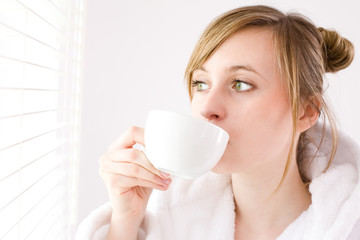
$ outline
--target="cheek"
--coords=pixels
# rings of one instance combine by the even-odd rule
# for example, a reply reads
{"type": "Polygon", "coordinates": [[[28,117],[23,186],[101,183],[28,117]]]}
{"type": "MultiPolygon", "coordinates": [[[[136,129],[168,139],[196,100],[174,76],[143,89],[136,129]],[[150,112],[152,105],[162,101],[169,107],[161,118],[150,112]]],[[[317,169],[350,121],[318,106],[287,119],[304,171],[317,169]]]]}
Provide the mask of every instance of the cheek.
{"type": "Polygon", "coordinates": [[[192,100],[191,101],[191,112],[193,116],[197,117],[201,114],[199,114],[199,109],[197,104],[196,101],[192,100]]]}
{"type": "Polygon", "coordinates": [[[198,118],[202,118],[200,111],[201,101],[202,101],[199,96],[195,97],[195,95],[191,101],[191,112],[194,117],[198,118]]]}
{"type": "Polygon", "coordinates": [[[271,127],[280,126],[286,127],[283,124],[291,122],[291,109],[288,101],[285,97],[275,93],[270,95],[267,97],[262,99],[256,103],[258,105],[253,107],[252,116],[253,120],[259,121],[259,123],[263,123],[262,125],[267,128],[271,127]]]}
{"type": "Polygon", "coordinates": [[[292,119],[290,106],[287,99],[277,91],[258,98],[254,98],[254,100],[245,104],[238,110],[237,115],[238,123],[234,123],[232,133],[233,140],[237,146],[247,146],[247,147],[244,153],[249,156],[254,154],[252,157],[255,157],[255,154],[266,155],[271,155],[274,149],[281,149],[286,148],[287,144],[291,139],[292,129],[292,119]]]}

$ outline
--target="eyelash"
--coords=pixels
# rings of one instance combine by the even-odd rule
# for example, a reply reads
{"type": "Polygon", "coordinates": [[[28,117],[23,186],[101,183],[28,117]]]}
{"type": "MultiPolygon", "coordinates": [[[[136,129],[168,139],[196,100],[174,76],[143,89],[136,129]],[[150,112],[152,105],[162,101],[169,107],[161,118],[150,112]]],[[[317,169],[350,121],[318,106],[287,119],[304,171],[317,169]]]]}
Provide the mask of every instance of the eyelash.
{"type": "Polygon", "coordinates": [[[197,85],[201,83],[205,83],[206,82],[196,80],[192,80],[191,83],[191,87],[193,88],[197,87],[197,85]]]}
{"type": "MultiPolygon", "coordinates": [[[[232,88],[234,89],[235,84],[239,83],[243,83],[249,86],[250,86],[250,88],[246,90],[240,91],[239,91],[235,89],[235,91],[243,93],[246,93],[250,91],[254,88],[254,85],[244,81],[238,79],[234,79],[232,83],[233,87],[232,88]]],[[[202,83],[206,84],[205,82],[197,80],[192,80],[191,83],[191,88],[193,89],[197,87],[199,83],[200,84],[202,83]]],[[[204,90],[200,90],[194,89],[198,92],[202,92],[204,90]]]]}
{"type": "Polygon", "coordinates": [[[254,85],[244,81],[237,79],[236,78],[233,82],[233,86],[238,83],[242,83],[248,85],[249,87],[250,88],[245,90],[239,91],[237,92],[246,93],[250,91],[254,88],[254,85]]]}

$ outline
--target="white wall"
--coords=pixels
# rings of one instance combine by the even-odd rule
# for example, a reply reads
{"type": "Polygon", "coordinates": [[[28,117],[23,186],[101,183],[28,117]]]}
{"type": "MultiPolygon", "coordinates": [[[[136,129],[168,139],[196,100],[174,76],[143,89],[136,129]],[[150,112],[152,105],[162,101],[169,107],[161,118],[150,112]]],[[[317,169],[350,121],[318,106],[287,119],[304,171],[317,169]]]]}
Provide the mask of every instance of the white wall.
{"type": "MultiPolygon", "coordinates": [[[[89,0],[87,12],[83,104],[80,175],[79,221],[81,220],[94,208],[107,200],[107,193],[104,185],[98,174],[98,159],[106,150],[108,145],[131,125],[143,126],[148,110],[155,108],[169,109],[181,112],[189,112],[189,103],[183,81],[183,74],[190,54],[198,38],[205,27],[214,17],[230,9],[248,4],[268,4],[284,10],[295,10],[306,15],[318,25],[327,28],[334,28],[347,37],[360,49],[360,32],[357,25],[360,21],[359,4],[356,0],[334,0],[300,1],[296,0],[270,1],[246,1],[224,0],[220,1],[198,0],[167,1],[163,0],[141,0],[133,1],[105,0],[101,1],[89,0]]],[[[347,132],[360,142],[360,107],[360,58],[358,54],[349,68],[333,76],[329,76],[329,93],[343,130],[347,132]]]]}

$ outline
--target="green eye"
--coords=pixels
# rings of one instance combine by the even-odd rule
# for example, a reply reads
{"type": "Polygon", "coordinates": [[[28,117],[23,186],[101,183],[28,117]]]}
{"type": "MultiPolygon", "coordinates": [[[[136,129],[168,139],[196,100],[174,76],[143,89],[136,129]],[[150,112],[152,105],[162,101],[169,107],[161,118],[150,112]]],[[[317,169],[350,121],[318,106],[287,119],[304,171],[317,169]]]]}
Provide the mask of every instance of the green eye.
{"type": "Polygon", "coordinates": [[[197,90],[199,91],[206,90],[208,87],[208,85],[202,82],[199,82],[197,85],[197,90]]]}
{"type": "Polygon", "coordinates": [[[240,92],[241,91],[246,91],[252,88],[253,87],[249,84],[241,81],[236,81],[234,87],[235,90],[240,92]]]}
{"type": "Polygon", "coordinates": [[[203,82],[199,81],[195,81],[192,83],[192,87],[197,91],[201,91],[206,90],[209,88],[209,85],[203,82]]]}

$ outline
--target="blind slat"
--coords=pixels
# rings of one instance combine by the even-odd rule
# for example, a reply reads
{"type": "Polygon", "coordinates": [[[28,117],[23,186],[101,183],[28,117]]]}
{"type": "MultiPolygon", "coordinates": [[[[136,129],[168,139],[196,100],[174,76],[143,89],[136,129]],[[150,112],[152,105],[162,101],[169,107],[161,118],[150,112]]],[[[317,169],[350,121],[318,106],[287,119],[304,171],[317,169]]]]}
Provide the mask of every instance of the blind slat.
{"type": "Polygon", "coordinates": [[[37,64],[37,63],[30,62],[23,59],[11,57],[4,55],[3,56],[0,52],[0,59],[2,58],[8,60],[15,61],[21,63],[27,64],[35,66],[49,70],[58,72],[63,73],[65,72],[63,71],[58,69],[54,69],[50,67],[37,64]]]}
{"type": "Polygon", "coordinates": [[[50,4],[52,4],[62,12],[65,17],[68,17],[68,13],[67,11],[69,2],[68,1],[58,0],[50,0],[48,1],[52,3],[50,4]]]}
{"type": "Polygon", "coordinates": [[[21,235],[21,239],[26,239],[27,236],[31,234],[31,232],[35,229],[38,224],[47,214],[52,208],[59,200],[59,198],[62,200],[60,195],[55,191],[48,195],[43,199],[42,199],[38,202],[33,207],[27,214],[23,216],[19,223],[21,228],[23,228],[22,234],[21,235]]]}
{"type": "MultiPolygon", "coordinates": [[[[62,184],[63,179],[61,179],[54,184],[56,185],[51,186],[44,191],[42,191],[42,194],[38,196],[31,196],[32,198],[32,204],[28,204],[28,207],[23,207],[22,212],[20,212],[21,216],[24,217],[30,213],[35,207],[42,204],[42,202],[46,200],[46,198],[50,198],[49,195],[52,194],[56,194],[57,197],[55,198],[59,199],[58,195],[64,194],[64,192],[62,188],[63,182],[62,184]]],[[[36,190],[30,190],[26,192],[27,195],[31,195],[31,194],[36,192],[36,190]]],[[[27,198],[25,194],[20,198],[27,200],[27,198]]],[[[56,202],[58,201],[53,201],[56,202]]]]}
{"type": "MultiPolygon", "coordinates": [[[[4,239],[5,237],[9,239],[9,235],[13,236],[15,234],[12,232],[17,226],[17,224],[19,212],[19,205],[18,200],[14,200],[16,201],[11,202],[7,207],[1,210],[0,211],[0,222],[1,226],[0,231],[0,239],[4,239]]],[[[19,229],[16,229],[17,233],[18,232],[17,230],[19,229]]]]}
{"type": "Polygon", "coordinates": [[[54,48],[30,36],[24,34],[11,28],[4,24],[0,24],[0,55],[12,59],[17,59],[22,61],[31,63],[46,67],[51,69],[60,70],[61,63],[65,61],[65,53],[54,48]]]}
{"type": "MultiPolygon", "coordinates": [[[[8,89],[0,89],[0,109],[3,109],[0,113],[0,119],[10,116],[15,115],[20,115],[21,113],[38,112],[39,115],[46,114],[50,114],[49,109],[56,109],[58,106],[58,91],[30,90],[8,89]]],[[[51,112],[51,115],[56,114],[56,112],[51,112]]],[[[31,116],[35,116],[33,113],[31,116]]]]}
{"type": "Polygon", "coordinates": [[[55,29],[59,32],[64,33],[62,34],[66,35],[66,27],[68,23],[69,25],[69,21],[61,12],[57,11],[55,7],[47,1],[45,0],[31,0],[33,1],[15,0],[18,2],[23,5],[26,9],[30,11],[34,14],[36,15],[55,29]]]}
{"type": "MultiPolygon", "coordinates": [[[[34,159],[34,160],[24,165],[19,167],[20,163],[17,163],[16,166],[9,167],[7,171],[6,170],[6,169],[2,171],[2,175],[0,175],[0,182],[4,181],[7,178],[17,173],[26,167],[47,156],[57,150],[61,145],[51,150],[38,158],[34,159]]],[[[20,146],[15,146],[18,147],[20,146]]]]}
{"type": "MultiPolygon", "coordinates": [[[[6,31],[8,35],[16,35],[20,37],[25,37],[29,39],[33,40],[59,53],[64,55],[64,49],[66,42],[65,40],[58,40],[58,37],[54,36],[53,39],[46,39],[39,33],[34,33],[35,30],[31,30],[34,32],[27,31],[30,33],[23,32],[23,31],[11,26],[4,22],[0,22],[2,26],[2,28],[7,28],[7,31],[6,31]]],[[[38,22],[37,24],[33,24],[36,31],[49,31],[46,29],[38,29],[40,24],[38,22]]],[[[28,19],[27,24],[29,21],[28,19]]],[[[26,27],[29,28],[29,26],[26,27]]]]}
{"type": "Polygon", "coordinates": [[[1,238],[0,239],[5,240],[12,240],[19,239],[19,235],[18,226],[16,225],[12,227],[9,231],[10,232],[7,232],[5,236],[1,238]]]}
{"type": "MultiPolygon", "coordinates": [[[[35,204],[32,209],[30,209],[28,213],[21,217],[19,221],[17,218],[11,218],[7,225],[11,226],[7,228],[10,230],[9,231],[5,233],[4,237],[9,237],[8,235],[10,231],[11,231],[18,226],[21,221],[26,217],[27,217],[29,213],[37,207],[39,207],[42,202],[48,195],[47,195],[40,199],[40,201],[35,204]]],[[[8,216],[10,212],[15,213],[18,211],[18,206],[17,206],[12,203],[18,203],[14,201],[15,202],[11,202],[3,212],[4,216],[6,213],[6,211],[8,216]]],[[[63,199],[56,198],[56,200],[51,202],[55,202],[54,206],[58,205],[63,199]]],[[[46,215],[50,213],[51,213],[52,208],[47,211],[46,215]]],[[[53,188],[56,190],[57,185],[61,184],[59,183],[53,188]]],[[[0,234],[0,239],[3,239],[1,236],[0,234]]],[[[25,239],[23,236],[21,239],[25,239]]],[[[29,230],[32,231],[33,229],[29,230]]],[[[48,193],[51,194],[51,192],[48,193]]],[[[0,212],[1,214],[1,210],[0,212]]]]}
{"type": "Polygon", "coordinates": [[[1,74],[0,89],[13,89],[36,90],[46,90],[59,91],[59,85],[58,81],[63,75],[63,73],[51,70],[31,64],[11,60],[0,57],[0,72],[1,74]]]}
{"type": "Polygon", "coordinates": [[[57,90],[53,89],[44,89],[28,88],[24,88],[8,87],[0,87],[0,91],[3,90],[21,91],[41,91],[54,92],[58,92],[57,90]]]}
{"type": "Polygon", "coordinates": [[[19,191],[20,181],[19,173],[16,173],[5,179],[0,183],[0,189],[2,193],[7,193],[2,195],[0,199],[0,212],[4,209],[10,204],[16,200],[19,195],[19,191]]]}
{"type": "Polygon", "coordinates": [[[26,239],[30,240],[31,239],[40,239],[44,237],[46,233],[44,233],[43,229],[49,229],[52,225],[61,215],[61,211],[58,210],[61,205],[62,201],[66,200],[66,196],[62,195],[64,196],[57,197],[55,201],[53,201],[53,204],[48,210],[43,217],[39,219],[31,230],[28,235],[24,237],[24,240],[26,239]]]}
{"type": "MultiPolygon", "coordinates": [[[[65,31],[61,31],[49,21],[43,17],[38,13],[32,9],[28,7],[25,3],[33,4],[34,0],[30,1],[22,2],[15,0],[1,0],[0,17],[0,22],[29,35],[35,37],[39,39],[44,39],[45,42],[52,43],[56,43],[57,40],[68,41],[70,36],[65,31]],[[54,33],[56,37],[54,40],[54,33]]],[[[40,6],[40,8],[44,8],[44,6],[40,6]]],[[[39,5],[37,2],[38,7],[39,9],[39,5]]]]}
{"type": "Polygon", "coordinates": [[[20,194],[18,189],[13,190],[12,188],[11,190],[11,186],[20,186],[19,181],[20,183],[20,173],[15,174],[4,180],[2,183],[1,190],[5,192],[9,193],[6,198],[3,198],[2,201],[3,206],[0,206],[0,212],[13,202],[16,200],[18,200],[21,196],[23,194],[32,187],[43,179],[48,176],[53,172],[51,171],[55,171],[58,166],[56,167],[55,167],[49,171],[44,173],[43,174],[37,181],[33,183],[25,189],[24,190],[23,188],[20,194]],[[15,195],[14,192],[18,192],[15,195]]]}
{"type": "MultiPolygon", "coordinates": [[[[51,133],[55,132],[62,128],[61,126],[56,126],[53,128],[38,131],[34,131],[45,127],[37,126],[36,130],[32,129],[31,129],[27,131],[27,135],[24,135],[24,138],[21,137],[23,136],[21,132],[18,128],[18,126],[21,126],[21,121],[22,120],[17,117],[16,117],[12,119],[4,119],[0,120],[0,127],[5,125],[5,126],[9,127],[8,129],[4,128],[0,128],[2,133],[3,134],[8,136],[9,137],[5,139],[1,138],[0,141],[0,151],[1,151],[14,147],[14,146],[29,142],[30,141],[45,135],[51,133]],[[4,124],[5,120],[9,122],[9,124],[4,124]],[[35,133],[31,135],[30,133],[35,133]],[[14,123],[12,122],[17,121],[14,123]],[[12,136],[10,135],[13,134],[12,136]]],[[[46,124],[49,125],[49,123],[46,124]]],[[[32,124],[27,124],[30,125],[32,124]]]]}
{"type": "Polygon", "coordinates": [[[30,112],[22,113],[14,115],[11,115],[0,117],[0,121],[1,119],[12,118],[19,117],[29,115],[42,113],[51,112],[57,111],[59,109],[49,109],[47,110],[40,111],[34,112],[30,112]]]}
{"type": "MultiPolygon", "coordinates": [[[[56,219],[45,234],[44,238],[41,238],[45,240],[53,237],[59,235],[57,235],[61,228],[62,227],[58,227],[62,224],[63,220],[63,215],[62,217],[59,213],[58,216],[56,219]]],[[[57,212],[60,212],[64,209],[61,209],[61,206],[60,206],[57,212]]]]}

